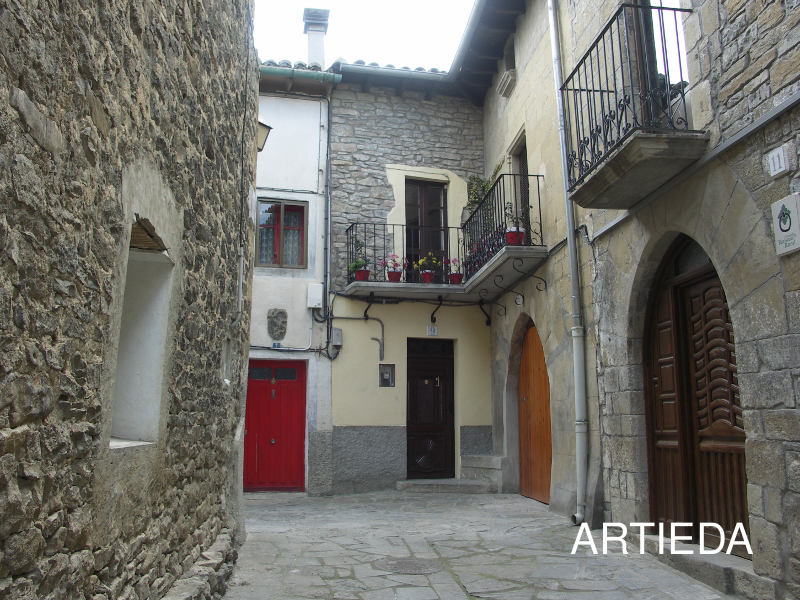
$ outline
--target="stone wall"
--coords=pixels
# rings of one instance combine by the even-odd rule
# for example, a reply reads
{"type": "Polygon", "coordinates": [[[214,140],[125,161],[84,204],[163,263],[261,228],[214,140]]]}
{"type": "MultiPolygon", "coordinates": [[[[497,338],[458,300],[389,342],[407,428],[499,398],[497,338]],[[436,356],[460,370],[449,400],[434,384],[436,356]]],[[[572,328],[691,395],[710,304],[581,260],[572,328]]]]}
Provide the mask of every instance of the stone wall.
{"type": "MultiPolygon", "coordinates": [[[[248,342],[250,263],[245,263],[245,312],[237,328],[228,326],[236,316],[239,200],[242,193],[239,150],[247,98],[246,157],[253,157],[257,81],[246,0],[35,2],[24,0],[0,7],[0,96],[9,100],[0,106],[0,516],[0,598],[159,598],[211,546],[226,523],[231,503],[232,440],[238,420],[248,342]],[[135,217],[122,185],[130,184],[171,205],[152,209],[181,215],[169,253],[176,261],[158,436],[155,443],[128,448],[109,448],[115,365],[129,243],[135,217]],[[220,370],[225,339],[230,337],[229,387],[223,383],[220,370]],[[252,68],[248,85],[243,81],[249,52],[252,68]]],[[[244,190],[254,177],[254,160],[244,159],[244,190]]]]}
{"type": "Polygon", "coordinates": [[[685,17],[684,26],[688,58],[690,89],[694,128],[710,132],[712,147],[725,140],[769,111],[799,89],[800,70],[797,66],[800,61],[800,9],[797,2],[774,0],[751,2],[744,0],[692,0],[692,12],[685,17]]]}
{"type": "Polygon", "coordinates": [[[344,84],[338,85],[331,95],[332,124],[330,153],[331,167],[332,229],[332,269],[335,287],[342,288],[346,280],[346,258],[345,231],[350,224],[355,222],[382,223],[396,203],[386,176],[385,165],[392,164],[449,169],[465,180],[472,174],[483,175],[483,136],[481,126],[482,110],[464,99],[438,95],[427,101],[422,93],[407,91],[398,97],[394,89],[375,88],[363,93],[360,85],[344,84]]]}
{"type": "MultiPolygon", "coordinates": [[[[507,99],[492,89],[486,95],[484,115],[485,147],[487,169],[503,160],[505,173],[515,171],[521,141],[525,141],[529,174],[541,175],[540,185],[543,239],[551,254],[535,274],[546,281],[546,290],[537,279],[525,279],[514,289],[524,296],[519,305],[515,294],[506,294],[500,301],[506,310],[492,314],[492,388],[494,452],[505,456],[503,491],[518,490],[519,454],[517,408],[517,389],[523,336],[528,327],[534,322],[544,350],[549,376],[553,459],[551,473],[551,511],[567,516],[573,514],[576,504],[575,431],[573,361],[571,349],[571,306],[568,251],[565,244],[566,228],[554,77],[546,0],[529,0],[525,14],[518,17],[513,38],[518,82],[507,99]]],[[[583,321],[586,332],[587,395],[589,408],[590,460],[589,504],[593,506],[599,475],[600,447],[597,385],[595,376],[595,315],[592,304],[593,258],[591,249],[580,239],[578,245],[583,321]]],[[[567,46],[574,27],[584,28],[600,17],[601,10],[580,10],[581,24],[570,20],[575,3],[558,2],[562,27],[562,46],[567,46]]],[[[587,517],[593,526],[598,526],[601,515],[590,508],[587,517]]],[[[572,69],[569,54],[565,51],[564,68],[572,69]]],[[[500,78],[497,74],[494,79],[495,89],[500,78]]]]}
{"type": "MultiPolygon", "coordinates": [[[[736,337],[736,359],[746,436],[747,496],[755,578],[752,588],[727,590],[753,598],[800,596],[800,533],[796,527],[800,500],[796,458],[800,442],[800,383],[800,325],[797,318],[800,294],[800,253],[776,257],[772,233],[771,204],[798,190],[798,137],[800,133],[800,110],[794,108],[752,134],[692,178],[595,243],[597,281],[594,287],[595,311],[598,315],[599,371],[606,495],[606,519],[625,522],[649,520],[648,475],[642,363],[642,336],[647,300],[654,274],[669,243],[679,232],[694,238],[710,256],[724,286],[736,337]],[[782,145],[786,153],[788,170],[773,177],[768,173],[767,154],[782,145]]],[[[800,63],[795,56],[800,42],[800,12],[794,3],[705,0],[685,19],[694,127],[710,131],[710,147],[718,145],[800,90],[800,63]]]]}

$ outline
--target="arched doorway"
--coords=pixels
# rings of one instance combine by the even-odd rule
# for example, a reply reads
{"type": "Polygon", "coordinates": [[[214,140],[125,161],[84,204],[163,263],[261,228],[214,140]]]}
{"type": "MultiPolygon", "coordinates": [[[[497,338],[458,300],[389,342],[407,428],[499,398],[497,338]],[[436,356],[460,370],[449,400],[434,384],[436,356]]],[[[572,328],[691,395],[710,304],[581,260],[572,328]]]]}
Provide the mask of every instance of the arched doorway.
{"type": "Polygon", "coordinates": [[[525,333],[520,363],[518,391],[518,409],[520,464],[520,493],[524,496],[549,504],[552,455],[550,415],[550,393],[549,382],[542,344],[536,327],[532,326],[525,333]]]}
{"type": "MultiPolygon", "coordinates": [[[[644,357],[651,520],[656,523],[684,522],[693,523],[691,535],[699,542],[699,522],[721,524],[728,539],[738,522],[749,532],[746,496],[745,437],[737,376],[734,335],[725,294],[717,273],[709,258],[697,242],[682,234],[671,246],[657,272],[650,297],[644,332],[644,357]]],[[[720,541],[716,530],[706,530],[706,545],[717,547],[720,541]]]]}

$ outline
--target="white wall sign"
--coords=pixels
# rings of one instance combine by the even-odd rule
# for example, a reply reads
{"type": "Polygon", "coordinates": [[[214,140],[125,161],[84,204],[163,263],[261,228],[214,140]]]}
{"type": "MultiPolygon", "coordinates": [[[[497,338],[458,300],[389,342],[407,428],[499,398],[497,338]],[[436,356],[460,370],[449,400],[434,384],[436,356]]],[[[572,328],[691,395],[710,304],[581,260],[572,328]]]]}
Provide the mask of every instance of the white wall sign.
{"type": "Polygon", "coordinates": [[[430,336],[438,336],[438,327],[434,325],[428,325],[427,328],[427,335],[430,336]]]}
{"type": "Polygon", "coordinates": [[[800,194],[794,194],[772,204],[773,232],[775,239],[775,243],[776,253],[780,256],[800,249],[800,215],[798,215],[798,201],[800,194]]]}
{"type": "Polygon", "coordinates": [[[770,176],[774,177],[779,174],[787,170],[787,160],[784,146],[781,146],[768,154],[767,158],[770,176]]]}

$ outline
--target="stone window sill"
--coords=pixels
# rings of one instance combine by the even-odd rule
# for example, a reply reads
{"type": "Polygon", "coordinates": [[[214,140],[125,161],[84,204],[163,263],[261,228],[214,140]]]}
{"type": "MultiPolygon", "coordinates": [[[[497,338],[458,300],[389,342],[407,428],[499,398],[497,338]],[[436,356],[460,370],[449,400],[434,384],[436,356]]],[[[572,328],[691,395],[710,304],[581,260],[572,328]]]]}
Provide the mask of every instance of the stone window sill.
{"type": "Polygon", "coordinates": [[[112,437],[110,440],[110,449],[115,449],[135,447],[142,446],[154,445],[154,442],[143,441],[137,440],[128,440],[120,438],[116,438],[112,437]]]}

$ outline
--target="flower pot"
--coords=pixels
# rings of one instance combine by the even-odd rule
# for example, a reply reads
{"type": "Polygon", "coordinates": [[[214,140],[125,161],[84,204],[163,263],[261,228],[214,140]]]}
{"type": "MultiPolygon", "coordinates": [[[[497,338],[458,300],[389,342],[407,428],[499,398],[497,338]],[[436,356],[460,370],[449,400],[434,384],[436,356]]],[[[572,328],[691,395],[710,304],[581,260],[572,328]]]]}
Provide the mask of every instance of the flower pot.
{"type": "Polygon", "coordinates": [[[387,277],[388,281],[393,282],[399,282],[401,279],[402,271],[400,270],[389,269],[387,272],[387,277]]]}
{"type": "Polygon", "coordinates": [[[432,271],[421,271],[421,278],[424,283],[431,283],[433,280],[433,275],[434,275],[432,271]]]}
{"type": "Polygon", "coordinates": [[[506,234],[506,241],[508,245],[522,245],[524,238],[524,229],[513,227],[507,229],[506,234]]]}
{"type": "Polygon", "coordinates": [[[359,269],[355,271],[355,275],[356,281],[366,281],[369,279],[370,271],[369,269],[359,269]]]}
{"type": "Polygon", "coordinates": [[[450,273],[449,278],[450,284],[461,284],[463,279],[463,274],[461,273],[450,273]]]}

